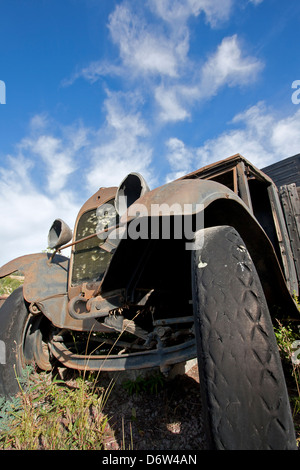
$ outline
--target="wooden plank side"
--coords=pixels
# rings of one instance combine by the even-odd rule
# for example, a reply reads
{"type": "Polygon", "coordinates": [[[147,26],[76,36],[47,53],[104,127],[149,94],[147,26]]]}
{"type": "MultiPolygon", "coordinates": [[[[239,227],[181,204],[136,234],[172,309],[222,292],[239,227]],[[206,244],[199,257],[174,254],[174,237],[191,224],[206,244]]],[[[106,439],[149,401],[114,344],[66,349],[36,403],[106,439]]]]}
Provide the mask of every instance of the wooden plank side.
{"type": "Polygon", "coordinates": [[[300,285],[300,214],[299,191],[295,184],[281,186],[279,191],[281,204],[286,222],[287,229],[289,237],[297,274],[298,282],[300,285]]]}

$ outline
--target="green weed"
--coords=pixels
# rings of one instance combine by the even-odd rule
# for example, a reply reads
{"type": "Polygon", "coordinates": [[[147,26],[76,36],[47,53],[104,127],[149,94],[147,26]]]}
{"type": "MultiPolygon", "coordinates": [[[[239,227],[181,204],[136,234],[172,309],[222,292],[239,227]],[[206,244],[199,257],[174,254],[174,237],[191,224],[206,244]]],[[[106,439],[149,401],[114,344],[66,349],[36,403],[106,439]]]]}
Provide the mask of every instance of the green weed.
{"type": "Polygon", "coordinates": [[[23,279],[21,277],[17,276],[7,276],[7,277],[0,279],[0,295],[9,295],[23,283],[23,279]]]}
{"type": "Polygon", "coordinates": [[[21,390],[17,397],[13,401],[0,403],[0,449],[39,450],[105,450],[108,437],[113,438],[107,416],[102,412],[107,396],[107,390],[97,387],[83,377],[77,377],[73,382],[71,387],[66,385],[63,381],[51,378],[49,374],[43,373],[37,374],[33,373],[27,378],[26,389],[20,382],[21,390]]]}
{"type": "MultiPolygon", "coordinates": [[[[299,322],[286,322],[286,324],[277,320],[277,326],[274,327],[275,334],[281,357],[286,377],[295,426],[296,430],[298,445],[300,445],[300,371],[299,356],[295,359],[295,346],[297,351],[299,349],[300,331],[299,322]]],[[[296,296],[295,300],[300,310],[299,300],[296,296]]]]}
{"type": "Polygon", "coordinates": [[[131,395],[135,394],[137,395],[143,392],[154,394],[157,394],[162,387],[164,386],[165,380],[164,376],[159,372],[151,375],[147,377],[138,376],[136,380],[132,381],[131,379],[127,381],[122,384],[123,388],[131,395]]]}

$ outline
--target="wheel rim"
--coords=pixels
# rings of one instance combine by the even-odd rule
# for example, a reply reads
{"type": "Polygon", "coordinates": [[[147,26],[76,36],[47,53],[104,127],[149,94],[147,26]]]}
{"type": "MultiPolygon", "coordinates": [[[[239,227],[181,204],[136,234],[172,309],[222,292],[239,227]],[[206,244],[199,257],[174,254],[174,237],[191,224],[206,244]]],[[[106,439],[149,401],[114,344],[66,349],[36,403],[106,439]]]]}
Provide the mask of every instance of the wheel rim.
{"type": "Polygon", "coordinates": [[[35,316],[29,315],[28,319],[25,325],[24,330],[22,346],[22,350],[20,354],[23,367],[29,364],[35,363],[40,369],[48,371],[52,369],[50,358],[50,352],[49,352],[47,339],[49,336],[49,325],[47,325],[47,320],[43,315],[35,316]]]}

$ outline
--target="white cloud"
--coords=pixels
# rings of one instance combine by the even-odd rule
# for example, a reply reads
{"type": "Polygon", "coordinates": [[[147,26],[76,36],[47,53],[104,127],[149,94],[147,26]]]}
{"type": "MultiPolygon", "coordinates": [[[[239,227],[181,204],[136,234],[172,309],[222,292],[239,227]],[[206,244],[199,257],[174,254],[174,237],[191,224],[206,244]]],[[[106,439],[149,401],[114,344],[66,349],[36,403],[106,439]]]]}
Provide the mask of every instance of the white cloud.
{"type": "Polygon", "coordinates": [[[0,235],[0,243],[2,247],[0,255],[0,265],[18,256],[31,253],[40,252],[47,248],[47,239],[48,231],[55,218],[62,218],[73,228],[77,214],[82,202],[82,192],[78,193],[78,189],[68,177],[77,170],[76,159],[83,148],[87,143],[87,129],[77,125],[59,128],[60,138],[56,135],[58,130],[50,130],[51,124],[46,115],[34,115],[29,124],[29,135],[21,140],[16,146],[16,156],[7,155],[2,158],[0,169],[0,211],[2,220],[0,235]]]}
{"type": "Polygon", "coordinates": [[[60,127],[59,132],[63,135],[60,137],[56,136],[58,129],[50,130],[51,126],[47,118],[43,115],[35,115],[30,122],[30,135],[22,140],[18,146],[19,151],[31,157],[35,157],[36,161],[44,165],[47,182],[46,190],[52,194],[58,193],[66,186],[69,178],[77,169],[75,158],[78,152],[84,148],[88,143],[88,129],[81,125],[75,125],[67,127],[60,127]]]}
{"type": "MultiPolygon", "coordinates": [[[[81,124],[75,123],[69,126],[63,126],[53,121],[50,121],[46,115],[36,115],[31,118],[28,128],[28,135],[15,145],[17,157],[11,157],[7,156],[8,162],[13,158],[23,158],[26,168],[37,166],[43,166],[46,171],[48,182],[46,187],[42,181],[45,192],[52,191],[52,179],[56,179],[62,182],[57,184],[57,190],[66,187],[68,175],[76,171],[75,157],[77,152],[81,151],[88,143],[88,134],[90,130],[81,124]]],[[[0,166],[0,172],[2,166],[5,167],[5,164],[0,166]]]]}
{"type": "Polygon", "coordinates": [[[202,9],[206,16],[207,20],[211,25],[213,27],[217,26],[221,23],[229,19],[233,4],[233,0],[224,0],[221,2],[218,0],[189,0],[198,10],[200,13],[202,9]]]}
{"type": "Polygon", "coordinates": [[[68,149],[64,149],[63,142],[59,139],[50,135],[41,135],[37,140],[29,139],[23,142],[23,146],[28,151],[35,154],[42,159],[45,164],[46,164],[47,170],[48,189],[50,193],[55,193],[60,191],[66,184],[67,179],[71,173],[75,171],[74,165],[72,159],[72,152],[68,149]]]}
{"type": "Polygon", "coordinates": [[[228,18],[232,10],[233,0],[159,0],[149,0],[146,4],[159,18],[151,22],[145,15],[146,10],[137,7],[134,12],[134,2],[125,1],[118,4],[109,17],[108,27],[113,41],[119,48],[118,62],[94,61],[73,76],[68,83],[72,83],[77,77],[82,76],[93,83],[101,76],[110,75],[118,75],[127,80],[135,80],[136,87],[151,101],[154,95],[158,109],[158,117],[163,123],[181,121],[190,119],[192,107],[216,95],[223,86],[243,86],[253,82],[262,68],[262,63],[257,59],[248,55],[243,49],[236,35],[224,38],[217,48],[201,66],[203,59],[199,45],[199,59],[193,60],[189,57],[190,35],[188,20],[191,16],[199,16],[202,12],[210,25],[216,25],[228,18]]]}
{"type": "Polygon", "coordinates": [[[277,149],[277,155],[285,155],[288,150],[288,156],[293,155],[299,153],[300,145],[300,110],[293,115],[287,118],[279,120],[280,121],[274,123],[274,126],[271,138],[271,143],[273,148],[277,149]]]}
{"type": "Polygon", "coordinates": [[[194,159],[194,155],[192,150],[187,148],[181,140],[177,138],[170,138],[166,144],[168,149],[167,158],[173,171],[166,176],[166,182],[168,182],[178,178],[192,171],[192,166],[194,159]]]}
{"type": "Polygon", "coordinates": [[[0,265],[4,264],[10,260],[22,255],[39,252],[47,248],[47,241],[48,231],[55,218],[61,217],[72,227],[74,223],[78,209],[76,204],[74,195],[70,192],[66,191],[62,191],[56,196],[49,197],[36,188],[30,173],[33,167],[33,163],[24,157],[24,156],[20,155],[16,157],[6,157],[7,167],[0,169],[0,211],[2,221],[0,235],[0,244],[2,248],[0,254],[0,265]]]}
{"type": "Polygon", "coordinates": [[[133,74],[156,74],[173,77],[177,76],[177,63],[179,58],[178,49],[178,44],[161,32],[156,28],[152,28],[141,18],[131,11],[128,5],[124,3],[117,6],[113,13],[110,15],[109,28],[113,42],[119,46],[121,59],[124,66],[129,68],[133,74]]]}
{"type": "Polygon", "coordinates": [[[190,78],[183,75],[174,85],[159,85],[156,89],[154,93],[156,101],[161,109],[159,115],[160,119],[165,122],[173,122],[187,120],[191,115],[191,109],[193,106],[211,98],[219,92],[222,87],[227,86],[244,86],[253,82],[256,78],[263,65],[260,61],[243,53],[243,52],[236,35],[222,39],[223,40],[217,49],[206,61],[199,72],[197,78],[194,73],[190,78]]]}
{"type": "Polygon", "coordinates": [[[223,1],[215,0],[150,0],[150,5],[157,14],[166,21],[170,23],[186,22],[189,16],[198,16],[202,11],[205,15],[207,20],[213,27],[228,19],[232,6],[233,0],[221,0],[223,1]]]}
{"type": "Polygon", "coordinates": [[[98,80],[100,76],[113,75],[111,76],[117,75],[117,76],[122,74],[122,67],[115,65],[111,63],[106,62],[100,61],[94,61],[90,63],[87,67],[83,68],[79,75],[82,76],[87,80],[93,83],[98,80]]]}
{"type": "Polygon", "coordinates": [[[32,117],[29,124],[30,128],[33,133],[41,131],[47,127],[48,123],[48,118],[46,114],[44,113],[42,114],[37,114],[32,117]]]}
{"type": "Polygon", "coordinates": [[[253,82],[256,78],[258,73],[262,68],[262,63],[257,59],[252,56],[244,56],[238,41],[237,35],[224,38],[214,54],[212,54],[204,65],[201,72],[200,91],[202,96],[206,98],[215,95],[223,85],[233,86],[244,85],[253,82]]]}
{"type": "Polygon", "coordinates": [[[233,120],[230,125],[239,127],[222,133],[214,138],[206,141],[200,146],[196,148],[189,148],[181,141],[173,141],[177,145],[170,146],[168,141],[168,147],[169,151],[167,157],[170,164],[171,171],[167,178],[170,179],[170,175],[175,178],[206,165],[228,157],[237,153],[241,154],[258,168],[262,168],[280,160],[299,153],[300,143],[300,109],[291,115],[279,118],[273,110],[267,108],[263,102],[259,102],[258,104],[239,114],[233,120]]]}
{"type": "Polygon", "coordinates": [[[180,69],[185,63],[189,48],[189,32],[184,20],[174,28],[164,28],[161,23],[157,22],[149,23],[141,13],[141,9],[137,9],[138,13],[134,12],[132,3],[126,1],[117,5],[109,17],[108,28],[110,32],[112,41],[119,47],[119,57],[116,63],[105,61],[105,60],[93,61],[89,65],[74,73],[70,78],[63,80],[63,86],[70,86],[78,77],[83,77],[92,83],[98,80],[100,76],[115,75],[130,78],[150,77],[154,78],[158,76],[175,78],[180,75],[180,69]]]}
{"type": "Polygon", "coordinates": [[[150,168],[152,157],[152,149],[145,139],[149,138],[148,130],[144,122],[139,113],[134,110],[136,97],[110,93],[105,103],[107,118],[107,126],[99,131],[98,137],[98,141],[93,144],[90,168],[86,176],[88,186],[90,191],[95,191],[101,186],[117,186],[127,174],[133,171],[142,173],[149,183],[153,179],[150,168]],[[122,102],[123,98],[127,102],[126,111],[122,102]],[[131,110],[128,101],[131,101],[131,110]]]}
{"type": "Polygon", "coordinates": [[[155,91],[155,98],[161,109],[159,114],[162,121],[180,121],[184,120],[190,116],[190,114],[186,107],[185,101],[181,105],[182,98],[179,89],[175,87],[171,88],[166,88],[162,85],[157,87],[155,91]]]}

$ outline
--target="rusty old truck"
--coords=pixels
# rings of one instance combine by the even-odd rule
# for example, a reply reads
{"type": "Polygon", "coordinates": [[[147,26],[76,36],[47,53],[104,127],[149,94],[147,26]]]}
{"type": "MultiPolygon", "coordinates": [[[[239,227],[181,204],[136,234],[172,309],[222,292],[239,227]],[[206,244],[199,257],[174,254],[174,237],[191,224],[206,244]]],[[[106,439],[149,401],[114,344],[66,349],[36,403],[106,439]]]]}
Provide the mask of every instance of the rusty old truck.
{"type": "Polygon", "coordinates": [[[0,279],[20,270],[24,276],[24,284],[10,295],[0,308],[0,339],[5,348],[5,358],[0,365],[0,395],[11,396],[18,392],[17,376],[26,365],[34,362],[39,370],[50,370],[55,362],[72,369],[98,371],[123,371],[159,368],[165,375],[176,365],[197,357],[204,417],[209,447],[219,449],[296,449],[296,439],[285,379],[273,328],[276,319],[299,319],[299,312],[293,296],[299,293],[299,234],[292,237],[283,206],[278,189],[270,178],[238,154],[151,190],[140,173],[130,173],[117,187],[101,188],[80,208],[73,232],[62,219],[56,219],[49,230],[48,241],[51,252],[28,255],[13,260],[0,268],[0,279]],[[62,255],[67,247],[70,255],[62,255]]]}

